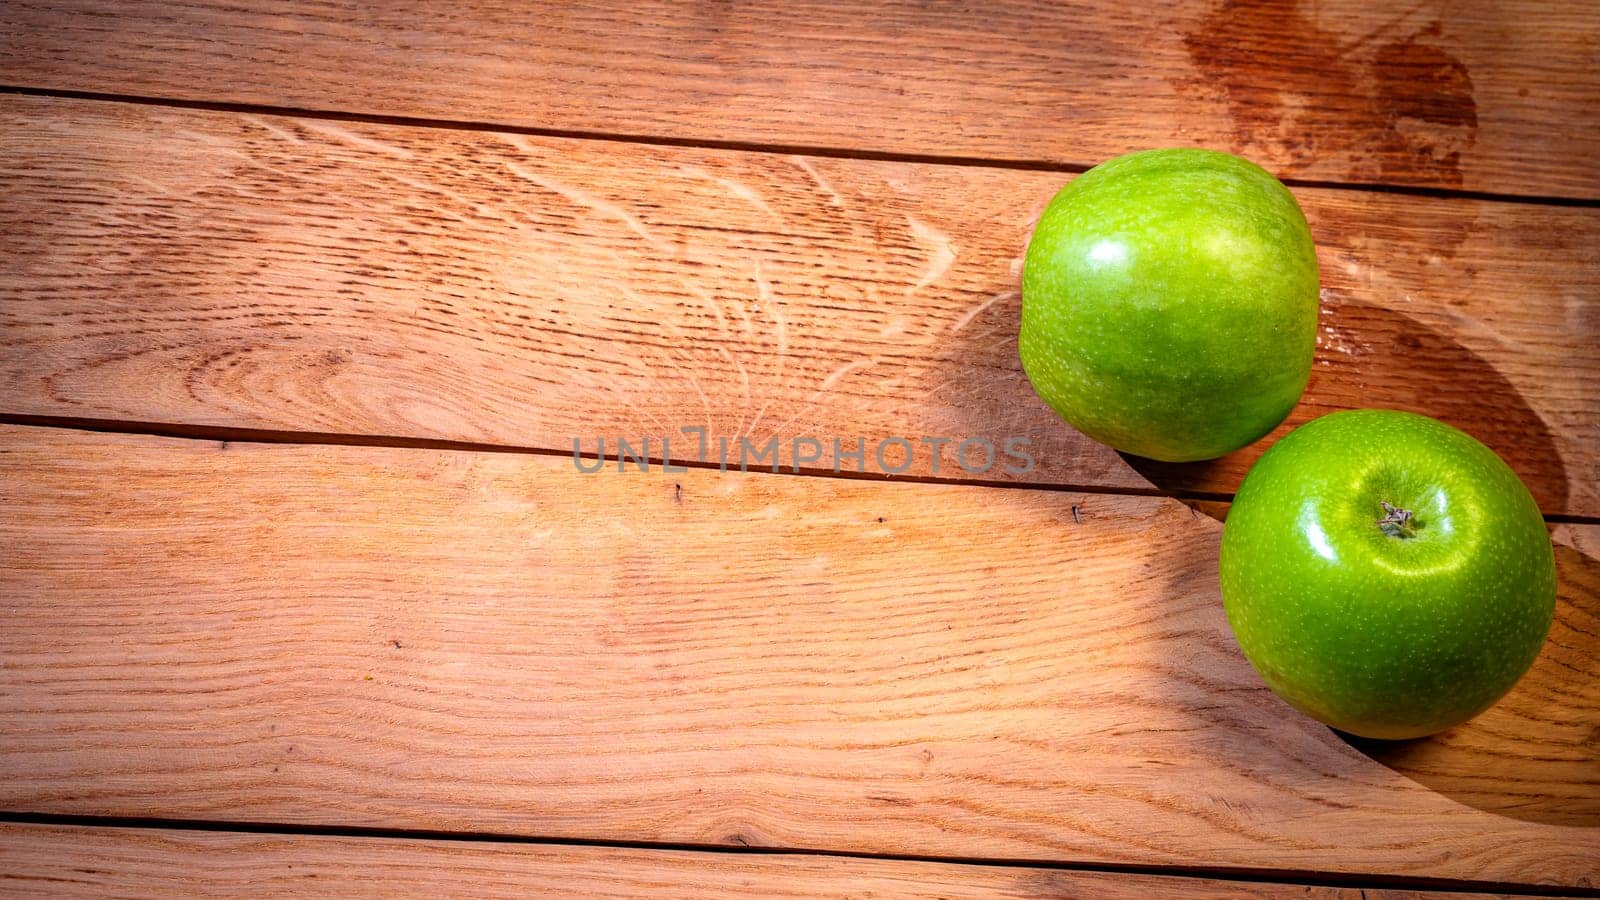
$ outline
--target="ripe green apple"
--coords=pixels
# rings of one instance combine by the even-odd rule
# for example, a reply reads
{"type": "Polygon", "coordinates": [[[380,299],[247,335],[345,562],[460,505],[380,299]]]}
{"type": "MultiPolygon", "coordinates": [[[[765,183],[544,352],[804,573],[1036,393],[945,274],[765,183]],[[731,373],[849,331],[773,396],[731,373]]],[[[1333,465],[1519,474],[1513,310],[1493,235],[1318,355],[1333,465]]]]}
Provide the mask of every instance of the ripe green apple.
{"type": "Polygon", "coordinates": [[[1304,215],[1289,191],[1264,169],[1233,155],[1198,149],[1161,149],[1129,154],[1103,163],[1069,183],[1047,205],[1029,243],[1024,262],[1019,347],[1024,369],[1039,396],[1078,430],[1117,449],[1163,461],[1187,461],[1221,456],[1259,439],[1286,418],[1308,384],[1315,342],[1319,293],[1315,250],[1304,215]]]}
{"type": "Polygon", "coordinates": [[[1523,483],[1494,452],[1463,432],[1426,416],[1387,410],[1358,410],[1328,414],[1291,432],[1267,451],[1249,471],[1227,516],[1221,546],[1220,581],[1227,617],[1247,658],[1273,690],[1299,710],[1342,731],[1368,738],[1403,739],[1435,733],[1477,716],[1507,692],[1534,662],[1552,621],[1556,572],[1551,542],[1539,509],[1523,483]]]}

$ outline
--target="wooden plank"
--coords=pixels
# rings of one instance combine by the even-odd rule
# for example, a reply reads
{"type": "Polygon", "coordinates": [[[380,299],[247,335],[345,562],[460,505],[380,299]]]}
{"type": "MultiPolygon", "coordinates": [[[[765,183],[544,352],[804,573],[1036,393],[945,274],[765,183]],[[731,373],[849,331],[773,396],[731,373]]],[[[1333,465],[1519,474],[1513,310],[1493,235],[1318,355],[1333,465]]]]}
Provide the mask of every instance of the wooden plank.
{"type": "MultiPolygon", "coordinates": [[[[712,460],[719,440],[777,441],[784,465],[794,464],[797,437],[817,437],[825,470],[841,451],[899,436],[912,444],[911,475],[1112,487],[1232,491],[1259,448],[1210,464],[1172,468],[1129,462],[1064,425],[1031,391],[1016,356],[1018,266],[1035,215],[1063,179],[1053,174],[668,148],[14,97],[0,99],[1,246],[13,264],[0,273],[0,412],[473,441],[560,450],[619,437],[672,436],[677,457],[692,455],[684,427],[708,428],[712,460]],[[1008,437],[1029,439],[1035,470],[1014,475],[1003,454],[979,477],[961,470],[958,442],[977,437],[1000,449],[1008,437]],[[936,460],[924,437],[951,439],[936,460]]],[[[1600,515],[1600,262],[1600,211],[1303,189],[1324,266],[1325,323],[1312,387],[1290,424],[1342,407],[1387,406],[1428,412],[1469,430],[1509,459],[1548,513],[1600,515]]]]}
{"type": "Polygon", "coordinates": [[[1390,752],[1354,747],[1278,702],[1235,650],[1215,587],[1218,523],[1169,499],[719,472],[577,474],[570,460],[534,455],[212,442],[9,427],[0,430],[0,481],[6,500],[0,556],[0,807],[41,812],[358,825],[949,856],[1365,873],[1593,887],[1600,872],[1596,730],[1600,728],[1600,527],[1558,527],[1561,598],[1554,633],[1530,676],[1498,707],[1446,736],[1390,752]]]}
{"type": "Polygon", "coordinates": [[[1192,0],[1153,7],[1106,3],[868,4],[821,0],[704,5],[668,2],[527,4],[489,0],[443,7],[414,0],[374,8],[313,2],[259,4],[203,0],[158,5],[14,0],[0,9],[0,49],[11,85],[422,117],[678,139],[1090,164],[1131,149],[1180,143],[1246,153],[1281,174],[1312,180],[1414,185],[1519,194],[1600,197],[1600,112],[1592,82],[1600,61],[1600,22],[1585,5],[1532,1],[1391,7],[1358,0],[1226,4],[1192,0]]]}
{"type": "Polygon", "coordinates": [[[1142,900],[1151,896],[1191,898],[1292,897],[1313,900],[1401,900],[1422,895],[1406,891],[1327,887],[1159,875],[1103,873],[1019,866],[993,866],[774,853],[724,853],[439,840],[265,834],[172,829],[0,824],[0,887],[34,897],[109,895],[123,897],[298,896],[385,897],[426,895],[523,898],[532,890],[542,897],[929,897],[958,898],[1091,896],[1108,900],[1142,900]]]}

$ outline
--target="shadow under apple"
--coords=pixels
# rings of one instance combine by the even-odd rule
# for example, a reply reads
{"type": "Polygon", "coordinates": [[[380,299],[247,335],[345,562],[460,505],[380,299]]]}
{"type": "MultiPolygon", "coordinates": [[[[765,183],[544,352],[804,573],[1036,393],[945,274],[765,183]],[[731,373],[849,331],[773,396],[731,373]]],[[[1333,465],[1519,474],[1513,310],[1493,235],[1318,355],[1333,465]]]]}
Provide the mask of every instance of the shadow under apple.
{"type": "Polygon", "coordinates": [[[1449,337],[1398,311],[1343,300],[1335,291],[1327,291],[1322,316],[1323,325],[1309,388],[1286,422],[1261,441],[1219,459],[1190,463],[1165,463],[1124,454],[1124,460],[1154,486],[1168,492],[1225,495],[1234,491],[1252,463],[1275,441],[1299,425],[1332,411],[1357,408],[1390,408],[1426,414],[1466,431],[1501,455],[1526,484],[1544,512],[1566,512],[1568,477],[1548,426],[1505,377],[1479,355],[1449,337]]]}
{"type": "MultiPolygon", "coordinates": [[[[1161,681],[1167,705],[1191,710],[1196,724],[1189,747],[1215,761],[1223,772],[1244,771],[1252,778],[1271,783],[1304,784],[1306,776],[1372,783],[1367,767],[1380,766],[1450,801],[1511,819],[1571,827],[1600,828],[1600,564],[1575,539],[1575,529],[1594,527],[1559,525],[1554,532],[1559,594],[1551,631],[1532,668],[1508,695],[1478,717],[1443,733],[1415,740],[1391,742],[1359,738],[1333,730],[1298,712],[1270,692],[1239,651],[1215,593],[1210,607],[1189,610],[1191,628],[1181,655],[1167,662],[1176,676],[1161,681]]],[[[1188,605],[1176,602],[1206,583],[1213,592],[1221,528],[1202,515],[1194,526],[1206,534],[1205,551],[1168,561],[1168,591],[1176,611],[1188,605]]],[[[1219,502],[1208,505],[1213,518],[1223,519],[1227,504],[1219,502]]]]}
{"type": "MultiPolygon", "coordinates": [[[[1532,670],[1506,698],[1476,719],[1440,735],[1408,742],[1369,741],[1341,735],[1292,710],[1262,684],[1231,639],[1220,604],[1197,612],[1185,657],[1168,661],[1183,676],[1163,679],[1169,705],[1192,709],[1196,724],[1191,745],[1229,772],[1244,765],[1254,777],[1270,779],[1297,770],[1356,773],[1337,760],[1353,748],[1365,758],[1456,802],[1510,818],[1581,827],[1600,826],[1600,563],[1571,546],[1557,545],[1560,598],[1551,635],[1532,670]]],[[[1264,440],[1222,459],[1175,465],[1124,455],[1125,463],[1162,491],[1187,494],[1191,509],[1222,522],[1231,496],[1250,465],[1277,438],[1314,417],[1345,408],[1380,407],[1421,412],[1462,428],[1506,458],[1546,512],[1564,511],[1569,488],[1566,473],[1548,426],[1503,375],[1468,347],[1400,312],[1345,300],[1332,290],[1325,297],[1322,334],[1308,392],[1286,422],[1264,440]]],[[[991,305],[961,333],[964,349],[952,361],[968,370],[972,392],[948,397],[951,415],[976,434],[995,427],[996,408],[1007,426],[1064,439],[1040,441],[1043,448],[1069,456],[1083,439],[1033,396],[1015,355],[1018,303],[1014,295],[991,305]],[[975,360],[986,377],[970,376],[975,360]]],[[[1197,583],[1215,584],[1217,527],[1202,517],[1213,552],[1166,563],[1174,597],[1193,591],[1197,583]]],[[[1093,458],[1079,451],[1072,464],[1099,478],[1093,458]]]]}
{"type": "MultiPolygon", "coordinates": [[[[1532,669],[1506,697],[1480,716],[1442,734],[1410,741],[1388,742],[1358,738],[1319,726],[1272,698],[1242,696],[1226,710],[1205,715],[1258,735],[1268,752],[1280,744],[1326,759],[1306,743],[1338,746],[1340,740],[1369,759],[1442,796],[1483,811],[1520,820],[1575,827],[1600,827],[1600,563],[1580,550],[1557,541],[1558,603],[1552,631],[1532,669]],[[1260,719],[1269,713],[1278,715],[1278,727],[1267,730],[1260,719]]],[[[1505,458],[1547,512],[1564,512],[1568,489],[1566,473],[1548,426],[1503,375],[1469,348],[1403,314],[1383,308],[1334,300],[1324,312],[1325,327],[1309,389],[1287,422],[1257,444],[1221,459],[1185,464],[1162,463],[1122,454],[1127,463],[1162,491],[1190,494],[1189,507],[1223,523],[1230,497],[1250,465],[1271,443],[1301,423],[1342,408],[1383,407],[1424,413],[1466,430],[1505,458]]],[[[1249,668],[1235,646],[1229,646],[1238,667],[1249,668]]],[[[1239,747],[1219,747],[1222,758],[1239,747]]],[[[1215,565],[1215,557],[1195,563],[1215,565]]]]}
{"type": "Polygon", "coordinates": [[[1600,563],[1575,548],[1557,543],[1556,554],[1558,573],[1558,602],[1552,630],[1532,669],[1505,698],[1480,716],[1442,734],[1408,741],[1376,741],[1333,732],[1359,752],[1424,786],[1467,805],[1512,818],[1566,826],[1600,828],[1600,563]]]}

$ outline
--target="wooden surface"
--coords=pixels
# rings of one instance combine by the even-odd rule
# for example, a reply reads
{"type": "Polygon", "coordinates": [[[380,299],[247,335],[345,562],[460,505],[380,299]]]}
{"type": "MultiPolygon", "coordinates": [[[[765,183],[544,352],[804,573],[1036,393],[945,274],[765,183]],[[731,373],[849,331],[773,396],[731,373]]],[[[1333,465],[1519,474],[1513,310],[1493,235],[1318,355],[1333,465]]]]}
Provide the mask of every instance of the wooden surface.
{"type": "MultiPolygon", "coordinates": [[[[113,895],[121,897],[272,896],[396,897],[425,895],[495,897],[770,897],[1103,898],[1107,900],[1143,900],[1152,896],[1200,899],[1251,896],[1312,900],[1407,900],[1421,895],[1408,891],[1308,886],[1181,877],[782,854],[716,853],[430,840],[248,834],[169,829],[69,828],[45,825],[0,825],[0,890],[35,897],[113,895]]],[[[1479,894],[1448,894],[1452,897],[1483,897],[1479,894]]]]}
{"type": "Polygon", "coordinates": [[[1600,197],[1600,109],[1593,77],[1600,64],[1600,19],[1588,3],[1468,1],[1395,5],[1353,0],[1172,3],[849,4],[831,0],[726,4],[636,3],[399,2],[382,4],[190,2],[151,4],[11,1],[0,8],[0,52],[7,84],[435,118],[601,133],[1086,165],[1146,145],[1204,145],[1246,153],[1286,176],[1325,181],[1433,186],[1512,194],[1600,197]]]}
{"type": "Polygon", "coordinates": [[[424,4],[24,2],[0,3],[0,698],[0,891],[32,894],[457,893],[1127,896],[1342,895],[1399,885],[1578,892],[1600,888],[1600,96],[1600,18],[1582,4],[1183,0],[1156,8],[1097,3],[424,4]],[[1278,702],[1240,656],[1220,609],[1215,576],[1219,520],[1259,445],[1214,463],[1165,467],[1120,456],[1074,433],[1033,396],[1016,359],[1019,260],[1038,210],[1075,170],[1130,149],[1179,143],[1240,151],[1288,179],[1311,222],[1322,267],[1323,319],[1312,385],[1285,429],[1331,409],[1384,405],[1435,414],[1486,441],[1520,473],[1552,522],[1560,582],[1556,625],[1532,672],[1502,703],[1464,727],[1404,745],[1343,740],[1278,702]],[[800,473],[578,473],[571,445],[672,435],[675,460],[696,449],[684,426],[793,457],[796,436],[825,445],[800,473]],[[908,438],[915,450],[901,482],[833,477],[831,440],[908,438]],[[967,473],[920,437],[1029,440],[1034,471],[967,473]]]}
{"type": "Polygon", "coordinates": [[[1355,748],[1277,701],[1235,650],[1215,588],[1218,523],[1170,499],[732,473],[578,474],[568,458],[406,449],[239,444],[12,427],[0,429],[0,484],[6,485],[0,687],[1,806],[39,812],[429,828],[548,836],[814,848],[905,854],[1348,872],[1594,886],[1600,807],[1593,738],[1600,729],[1600,527],[1559,526],[1556,535],[1562,586],[1556,626],[1534,670],[1504,702],[1469,724],[1402,750],[1355,748]]]}
{"type": "MultiPolygon", "coordinates": [[[[596,440],[672,436],[680,459],[690,451],[682,426],[707,427],[710,442],[776,439],[786,466],[799,436],[821,439],[823,471],[834,463],[832,440],[950,437],[936,474],[932,451],[919,444],[907,475],[1230,493],[1268,440],[1218,462],[1171,467],[1126,459],[1066,427],[1032,392],[1017,360],[1018,266],[1034,217],[1066,175],[660,147],[35,98],[0,97],[1,235],[16,264],[1,274],[0,412],[471,441],[571,452],[575,436],[592,452],[596,440]],[[1030,474],[965,474],[954,459],[959,441],[979,436],[999,447],[1013,435],[1030,440],[1037,466],[1030,474]]],[[[1302,188],[1323,265],[1324,320],[1311,390],[1279,434],[1316,415],[1351,406],[1395,407],[1433,414],[1481,438],[1512,463],[1548,514],[1600,514],[1600,210],[1302,188]]]]}

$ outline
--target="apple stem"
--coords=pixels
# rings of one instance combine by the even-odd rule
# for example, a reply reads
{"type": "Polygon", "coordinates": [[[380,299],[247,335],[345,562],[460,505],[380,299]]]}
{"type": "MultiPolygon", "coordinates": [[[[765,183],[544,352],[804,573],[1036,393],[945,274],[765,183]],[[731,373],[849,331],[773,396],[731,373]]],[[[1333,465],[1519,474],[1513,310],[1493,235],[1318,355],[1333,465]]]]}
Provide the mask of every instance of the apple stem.
{"type": "Polygon", "coordinates": [[[1413,515],[1411,511],[1394,505],[1386,501],[1380,501],[1386,516],[1376,521],[1379,527],[1387,536],[1399,538],[1413,538],[1416,534],[1416,529],[1412,522],[1413,515]]]}

